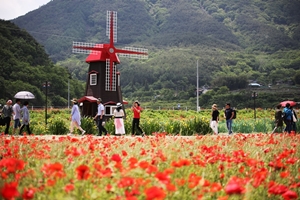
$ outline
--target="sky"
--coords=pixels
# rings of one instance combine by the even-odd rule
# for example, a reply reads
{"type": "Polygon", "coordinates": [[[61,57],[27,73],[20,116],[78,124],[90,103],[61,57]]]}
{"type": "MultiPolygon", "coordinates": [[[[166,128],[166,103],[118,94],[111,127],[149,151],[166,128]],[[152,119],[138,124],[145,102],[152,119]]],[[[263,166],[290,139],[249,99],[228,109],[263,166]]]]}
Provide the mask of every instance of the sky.
{"type": "Polygon", "coordinates": [[[41,6],[46,4],[52,0],[0,0],[0,19],[9,20],[14,19],[20,16],[24,15],[29,12],[33,10],[37,9],[41,6]]]}

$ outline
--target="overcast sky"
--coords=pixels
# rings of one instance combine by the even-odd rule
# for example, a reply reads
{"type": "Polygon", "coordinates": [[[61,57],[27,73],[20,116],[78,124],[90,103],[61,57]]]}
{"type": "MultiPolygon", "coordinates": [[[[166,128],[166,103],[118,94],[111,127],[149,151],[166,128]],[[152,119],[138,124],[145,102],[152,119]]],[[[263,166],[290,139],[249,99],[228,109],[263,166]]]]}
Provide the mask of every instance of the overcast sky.
{"type": "Polygon", "coordinates": [[[41,6],[46,4],[51,0],[0,0],[0,19],[9,20],[14,19],[20,16],[24,15],[29,12],[33,10],[37,9],[41,6]]]}

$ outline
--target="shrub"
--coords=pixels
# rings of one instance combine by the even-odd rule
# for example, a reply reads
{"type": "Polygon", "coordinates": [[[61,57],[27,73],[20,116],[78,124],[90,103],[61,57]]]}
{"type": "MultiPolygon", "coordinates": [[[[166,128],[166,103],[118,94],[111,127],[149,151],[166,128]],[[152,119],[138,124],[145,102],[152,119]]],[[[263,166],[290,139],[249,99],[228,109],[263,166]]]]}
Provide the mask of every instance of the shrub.
{"type": "Polygon", "coordinates": [[[51,119],[49,122],[48,133],[56,135],[63,135],[67,133],[69,131],[67,127],[65,122],[60,118],[54,118],[56,119],[51,119]]]}

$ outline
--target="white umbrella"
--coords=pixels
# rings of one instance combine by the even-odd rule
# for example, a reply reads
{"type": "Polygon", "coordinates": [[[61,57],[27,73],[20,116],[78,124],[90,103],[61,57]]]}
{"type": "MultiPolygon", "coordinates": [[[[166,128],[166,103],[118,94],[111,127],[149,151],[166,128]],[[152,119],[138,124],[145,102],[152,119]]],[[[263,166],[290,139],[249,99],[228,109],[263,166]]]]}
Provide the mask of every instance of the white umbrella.
{"type": "Polygon", "coordinates": [[[14,98],[19,99],[35,99],[35,97],[31,92],[27,91],[22,91],[18,92],[17,94],[15,94],[14,98]]]}

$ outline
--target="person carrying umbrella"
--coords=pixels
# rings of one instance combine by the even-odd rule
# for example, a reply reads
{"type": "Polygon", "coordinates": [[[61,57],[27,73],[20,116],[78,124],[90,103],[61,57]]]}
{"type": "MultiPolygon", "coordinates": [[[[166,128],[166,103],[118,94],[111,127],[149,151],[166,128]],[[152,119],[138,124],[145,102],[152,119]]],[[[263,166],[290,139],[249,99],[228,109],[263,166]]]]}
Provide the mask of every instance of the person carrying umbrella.
{"type": "Polygon", "coordinates": [[[13,107],[13,117],[14,123],[13,130],[12,134],[14,135],[17,128],[18,128],[22,125],[20,123],[21,113],[21,109],[20,107],[21,101],[20,99],[16,99],[16,102],[13,107]]]}

